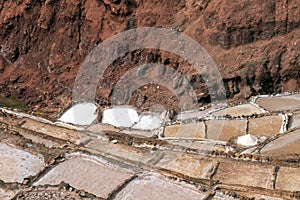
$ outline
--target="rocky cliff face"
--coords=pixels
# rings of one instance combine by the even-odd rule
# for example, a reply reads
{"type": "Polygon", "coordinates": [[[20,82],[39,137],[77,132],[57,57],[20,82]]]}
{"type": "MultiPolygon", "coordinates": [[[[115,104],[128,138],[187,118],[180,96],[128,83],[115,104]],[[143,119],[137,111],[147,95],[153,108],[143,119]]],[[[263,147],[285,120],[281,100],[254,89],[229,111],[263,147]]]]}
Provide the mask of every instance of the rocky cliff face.
{"type": "MultiPolygon", "coordinates": [[[[294,91],[299,89],[300,65],[300,2],[295,0],[268,0],[264,1],[236,0],[168,0],[164,1],[150,0],[48,0],[44,1],[20,0],[0,1],[0,81],[1,93],[17,97],[33,109],[55,111],[65,107],[70,103],[73,84],[79,68],[84,58],[93,48],[106,39],[118,33],[132,28],[153,26],[171,28],[190,36],[202,45],[212,57],[216,63],[223,78],[228,98],[234,100],[246,99],[255,94],[269,94],[287,91],[294,91]]],[[[141,50],[130,53],[114,62],[112,69],[99,84],[102,88],[98,90],[96,100],[103,104],[109,103],[111,91],[119,77],[132,67],[147,62],[155,62],[167,65],[181,72],[187,72],[190,66],[180,58],[169,53],[156,50],[141,50]]],[[[177,103],[176,97],[172,97],[171,91],[161,89],[160,94],[155,90],[156,86],[150,84],[146,89],[136,92],[131,99],[131,103],[146,107],[163,101],[165,105],[177,103]]],[[[209,95],[203,79],[195,74],[190,73],[188,77],[195,90],[199,103],[209,103],[209,95]]]]}

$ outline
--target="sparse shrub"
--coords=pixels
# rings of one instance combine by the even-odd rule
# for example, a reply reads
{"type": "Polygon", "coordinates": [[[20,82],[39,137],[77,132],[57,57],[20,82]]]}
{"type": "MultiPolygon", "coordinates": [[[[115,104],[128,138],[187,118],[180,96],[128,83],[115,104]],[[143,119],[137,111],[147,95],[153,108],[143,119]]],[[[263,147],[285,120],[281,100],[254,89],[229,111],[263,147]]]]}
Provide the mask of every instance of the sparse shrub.
{"type": "Polygon", "coordinates": [[[129,18],[128,20],[127,18],[125,30],[127,30],[131,29],[136,28],[137,22],[135,18],[129,18]]]}

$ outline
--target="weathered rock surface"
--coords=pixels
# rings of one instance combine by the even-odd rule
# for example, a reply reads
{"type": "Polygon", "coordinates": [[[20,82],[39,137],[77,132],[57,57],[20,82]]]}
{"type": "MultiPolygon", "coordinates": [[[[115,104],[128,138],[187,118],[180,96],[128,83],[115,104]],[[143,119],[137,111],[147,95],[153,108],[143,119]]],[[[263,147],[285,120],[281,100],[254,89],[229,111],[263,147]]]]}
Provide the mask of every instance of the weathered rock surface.
{"type": "MultiPolygon", "coordinates": [[[[246,98],[256,94],[268,94],[286,91],[294,91],[299,89],[300,17],[300,1],[252,1],[208,0],[198,1],[194,0],[176,1],[169,0],[164,2],[138,0],[134,1],[99,1],[95,0],[87,1],[82,0],[60,1],[20,1],[8,0],[0,3],[0,83],[1,93],[19,98],[27,105],[40,111],[60,111],[71,102],[71,92],[76,75],[83,60],[95,46],[110,37],[125,30],[137,27],[150,27],[155,26],[175,29],[193,38],[205,48],[215,61],[223,78],[226,90],[227,96],[234,99],[246,98]]],[[[161,50],[147,51],[139,50],[130,53],[114,62],[108,69],[101,82],[95,99],[101,104],[109,104],[111,92],[118,79],[127,71],[146,62],[151,62],[163,64],[183,73],[188,72],[188,78],[200,103],[209,103],[209,94],[205,82],[206,76],[190,71],[191,67],[182,59],[161,50]]],[[[149,87],[134,94],[128,94],[132,104],[138,104],[142,108],[148,108],[159,102],[174,109],[178,109],[178,99],[169,91],[163,87],[158,90],[149,82],[149,87]]],[[[165,72],[165,68],[157,72],[162,76],[165,72]]]]}

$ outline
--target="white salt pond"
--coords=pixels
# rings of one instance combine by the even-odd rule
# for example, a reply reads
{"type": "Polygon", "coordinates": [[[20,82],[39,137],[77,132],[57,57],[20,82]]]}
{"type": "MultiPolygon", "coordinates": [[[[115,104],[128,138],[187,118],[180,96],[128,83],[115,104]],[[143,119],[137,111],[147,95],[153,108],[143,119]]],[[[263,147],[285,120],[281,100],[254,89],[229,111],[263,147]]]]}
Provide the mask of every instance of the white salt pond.
{"type": "MultiPolygon", "coordinates": [[[[128,106],[119,106],[103,110],[102,119],[102,123],[112,125],[116,127],[130,128],[144,130],[152,130],[160,128],[163,121],[163,118],[158,114],[143,114],[139,115],[135,108],[128,106]]],[[[98,113],[96,112],[97,108],[96,104],[90,103],[78,103],[66,111],[59,119],[60,122],[66,123],[83,126],[87,126],[92,124],[97,118],[98,113]]]]}
{"type": "Polygon", "coordinates": [[[107,109],[103,111],[102,122],[103,123],[110,124],[117,127],[131,127],[140,120],[137,112],[134,108],[126,107],[115,107],[113,108],[107,109]]]}
{"type": "Polygon", "coordinates": [[[249,134],[245,134],[247,135],[240,136],[238,137],[237,144],[245,146],[252,146],[256,145],[258,141],[256,137],[249,134]]]}
{"type": "Polygon", "coordinates": [[[91,103],[79,103],[73,106],[64,113],[59,119],[61,121],[67,123],[71,123],[71,124],[84,126],[87,125],[91,125],[92,122],[97,118],[97,114],[96,109],[97,111],[97,107],[95,104],[91,103]]]}
{"type": "Polygon", "coordinates": [[[152,115],[148,114],[150,115],[144,115],[140,116],[139,121],[138,123],[133,126],[134,129],[151,130],[157,129],[161,127],[162,121],[158,116],[152,115]]]}
{"type": "Polygon", "coordinates": [[[160,118],[160,116],[152,114],[143,114],[139,115],[135,109],[131,107],[115,107],[113,108],[107,109],[103,111],[102,123],[110,124],[116,127],[120,127],[137,129],[146,130],[152,130],[160,128],[162,123],[163,119],[160,118]]]}

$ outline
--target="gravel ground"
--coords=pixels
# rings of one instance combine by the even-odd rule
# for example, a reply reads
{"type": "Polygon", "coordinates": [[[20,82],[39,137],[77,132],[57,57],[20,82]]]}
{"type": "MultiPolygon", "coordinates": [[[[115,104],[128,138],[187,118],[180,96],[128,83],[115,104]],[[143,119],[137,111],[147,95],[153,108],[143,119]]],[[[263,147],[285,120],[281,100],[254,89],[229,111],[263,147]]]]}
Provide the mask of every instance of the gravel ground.
{"type": "Polygon", "coordinates": [[[66,192],[62,191],[33,191],[31,192],[25,192],[18,195],[13,199],[16,200],[54,200],[75,200],[80,199],[82,198],[76,197],[66,192]]]}

